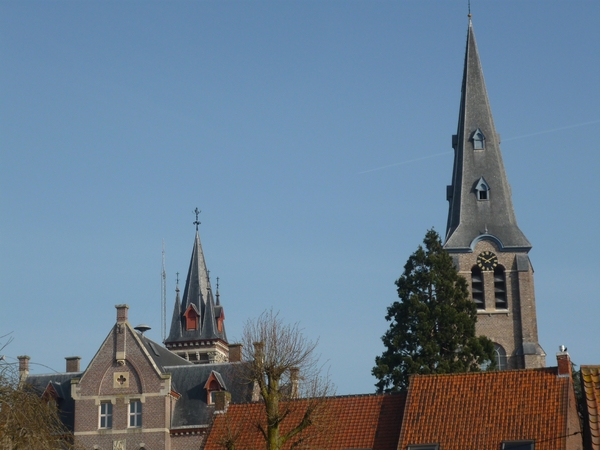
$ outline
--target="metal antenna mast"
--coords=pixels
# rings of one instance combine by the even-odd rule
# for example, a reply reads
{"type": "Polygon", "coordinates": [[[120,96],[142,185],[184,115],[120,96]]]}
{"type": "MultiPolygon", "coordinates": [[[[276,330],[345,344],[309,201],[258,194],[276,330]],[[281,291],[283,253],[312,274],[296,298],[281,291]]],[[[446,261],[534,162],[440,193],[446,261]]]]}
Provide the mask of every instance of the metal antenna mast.
{"type": "Polygon", "coordinates": [[[161,284],[161,326],[162,341],[164,342],[166,338],[166,279],[165,256],[165,244],[163,238],[162,243],[162,261],[161,284]]]}

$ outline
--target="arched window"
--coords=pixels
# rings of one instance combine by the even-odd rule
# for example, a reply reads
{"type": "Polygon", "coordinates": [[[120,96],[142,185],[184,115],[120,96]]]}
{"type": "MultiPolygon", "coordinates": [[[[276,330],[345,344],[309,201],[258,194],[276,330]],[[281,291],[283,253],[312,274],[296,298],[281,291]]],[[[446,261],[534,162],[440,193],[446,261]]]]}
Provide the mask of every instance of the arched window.
{"type": "Polygon", "coordinates": [[[485,310],[484,291],[483,275],[481,270],[478,266],[474,266],[471,271],[472,279],[472,296],[478,310],[485,310]]]}
{"type": "Polygon", "coordinates": [[[479,128],[472,135],[473,146],[475,150],[481,150],[485,149],[485,137],[479,128]]]}
{"type": "Polygon", "coordinates": [[[508,366],[506,352],[502,346],[500,344],[494,343],[494,354],[496,361],[496,365],[498,370],[507,370],[508,366]]]}
{"type": "Polygon", "coordinates": [[[498,265],[494,270],[494,280],[495,302],[495,309],[508,309],[507,299],[506,284],[506,279],[504,267],[498,265]]]}

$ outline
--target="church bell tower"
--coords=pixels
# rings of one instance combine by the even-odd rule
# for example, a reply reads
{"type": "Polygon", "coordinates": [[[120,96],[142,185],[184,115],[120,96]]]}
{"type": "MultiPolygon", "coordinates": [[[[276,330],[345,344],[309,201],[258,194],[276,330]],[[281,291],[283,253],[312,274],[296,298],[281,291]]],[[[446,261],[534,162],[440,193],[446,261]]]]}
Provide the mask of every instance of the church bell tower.
{"type": "Polygon", "coordinates": [[[500,148],[500,139],[495,129],[472,24],[469,14],[469,22],[457,135],[451,136],[454,150],[454,164],[451,185],[446,188],[449,209],[444,248],[452,255],[460,272],[468,281],[473,299],[477,307],[477,333],[488,337],[494,342],[499,369],[513,369],[545,367],[545,354],[538,342],[533,270],[528,254],[532,246],[517,225],[511,197],[511,190],[507,179],[500,148]]]}

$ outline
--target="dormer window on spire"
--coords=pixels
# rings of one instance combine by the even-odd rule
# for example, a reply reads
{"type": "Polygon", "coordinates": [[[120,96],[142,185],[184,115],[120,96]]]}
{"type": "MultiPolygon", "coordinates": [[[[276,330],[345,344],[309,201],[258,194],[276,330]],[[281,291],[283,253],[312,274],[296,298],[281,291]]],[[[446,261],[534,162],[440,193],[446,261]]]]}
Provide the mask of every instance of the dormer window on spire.
{"type": "Polygon", "coordinates": [[[195,306],[196,305],[191,304],[187,309],[184,314],[185,322],[185,327],[186,331],[193,330],[198,330],[199,320],[199,313],[195,306]]]}
{"type": "Polygon", "coordinates": [[[473,146],[474,150],[484,150],[485,148],[485,137],[481,130],[478,128],[473,134],[471,140],[472,138],[473,146]]]}
{"type": "Polygon", "coordinates": [[[477,199],[480,200],[489,200],[489,192],[490,188],[486,181],[485,181],[483,177],[481,177],[478,181],[475,187],[475,190],[477,194],[477,199]]]}

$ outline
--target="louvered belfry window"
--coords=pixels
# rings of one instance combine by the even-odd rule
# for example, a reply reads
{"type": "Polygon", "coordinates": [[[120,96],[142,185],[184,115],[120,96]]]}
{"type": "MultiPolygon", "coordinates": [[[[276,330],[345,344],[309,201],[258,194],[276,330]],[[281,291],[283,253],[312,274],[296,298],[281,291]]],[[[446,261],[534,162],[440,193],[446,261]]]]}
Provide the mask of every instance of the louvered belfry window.
{"type": "Polygon", "coordinates": [[[473,301],[475,302],[477,309],[481,310],[485,310],[484,291],[483,275],[481,269],[477,266],[472,267],[472,293],[473,301]]]}
{"type": "Polygon", "coordinates": [[[495,301],[495,305],[496,309],[507,309],[508,307],[507,301],[506,282],[505,269],[501,266],[497,266],[494,270],[494,281],[495,301]]]}

